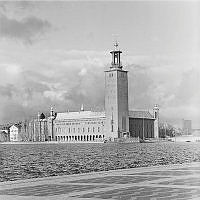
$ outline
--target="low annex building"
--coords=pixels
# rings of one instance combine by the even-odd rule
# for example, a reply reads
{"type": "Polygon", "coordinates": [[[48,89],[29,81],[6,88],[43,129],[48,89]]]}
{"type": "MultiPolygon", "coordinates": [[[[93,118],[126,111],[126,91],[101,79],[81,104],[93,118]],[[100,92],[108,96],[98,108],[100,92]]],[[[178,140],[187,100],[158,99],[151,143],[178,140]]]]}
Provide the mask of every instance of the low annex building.
{"type": "MultiPolygon", "coordinates": [[[[81,142],[85,141],[92,142],[102,142],[106,140],[112,140],[112,137],[106,137],[106,129],[105,125],[106,121],[106,116],[105,112],[100,112],[86,111],[82,110],[78,112],[57,113],[56,117],[53,122],[53,132],[55,141],[68,142],[72,141],[77,142],[81,142]]],[[[128,136],[133,137],[138,137],[142,139],[147,138],[154,138],[154,129],[155,119],[151,113],[147,111],[129,111],[129,134],[128,136]]],[[[49,134],[51,131],[51,120],[49,120],[49,134]]],[[[50,142],[53,138],[52,135],[49,135],[50,142]]],[[[127,134],[128,133],[124,133],[123,137],[127,137],[127,134]]]]}
{"type": "Polygon", "coordinates": [[[105,112],[100,112],[84,111],[83,109],[79,112],[75,112],[57,113],[56,117],[54,120],[54,136],[56,141],[103,141],[105,138],[105,120],[106,122],[105,112]]]}

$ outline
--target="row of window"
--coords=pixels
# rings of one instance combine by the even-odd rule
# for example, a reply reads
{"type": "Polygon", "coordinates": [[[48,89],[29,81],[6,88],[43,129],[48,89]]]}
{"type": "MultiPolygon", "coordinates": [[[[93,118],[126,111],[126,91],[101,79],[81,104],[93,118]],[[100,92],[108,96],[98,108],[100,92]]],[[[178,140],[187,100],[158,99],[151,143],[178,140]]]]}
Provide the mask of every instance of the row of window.
{"type": "MultiPolygon", "coordinates": [[[[124,73],[120,73],[119,72],[118,77],[125,77],[125,74],[124,73]]],[[[113,77],[113,73],[109,73],[109,77],[113,77]]]]}
{"type": "Polygon", "coordinates": [[[81,124],[77,122],[75,123],[57,123],[57,125],[79,125],[81,124]]]}
{"type": "Polygon", "coordinates": [[[55,128],[56,133],[64,133],[62,132],[68,133],[66,132],[70,133],[74,133],[79,132],[77,133],[84,132],[82,133],[87,132],[92,132],[94,133],[95,131],[100,132],[100,127],[94,128],[96,127],[89,128],[91,127],[84,128],[86,127],[80,128],[68,128],[64,127],[66,128],[56,127],[58,128],[55,128]]]}
{"type": "Polygon", "coordinates": [[[111,73],[110,72],[109,77],[113,77],[113,73],[111,73]]]}
{"type": "Polygon", "coordinates": [[[97,140],[104,139],[105,136],[103,135],[80,135],[78,136],[57,136],[55,137],[56,141],[93,141],[97,140]]]}
{"type": "Polygon", "coordinates": [[[18,132],[18,130],[12,130],[9,132],[18,132]]]}
{"type": "Polygon", "coordinates": [[[17,134],[13,134],[10,139],[12,140],[16,140],[17,138],[17,134]]]}
{"type": "MultiPolygon", "coordinates": [[[[81,123],[56,123],[56,125],[80,125],[81,123]]],[[[89,122],[84,122],[85,125],[86,124],[101,124],[102,122],[102,124],[105,122],[101,121],[97,122],[93,121],[89,122]]],[[[82,124],[83,124],[83,123],[82,123],[82,124]]]]}

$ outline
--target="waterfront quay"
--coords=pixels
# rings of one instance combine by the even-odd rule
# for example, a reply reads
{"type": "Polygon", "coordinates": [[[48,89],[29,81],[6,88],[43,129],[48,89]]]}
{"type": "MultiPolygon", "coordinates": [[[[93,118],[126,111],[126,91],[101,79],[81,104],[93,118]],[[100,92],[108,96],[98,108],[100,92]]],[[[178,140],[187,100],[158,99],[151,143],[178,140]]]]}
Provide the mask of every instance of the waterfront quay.
{"type": "Polygon", "coordinates": [[[73,175],[67,175],[55,177],[41,178],[13,181],[4,182],[0,183],[0,200],[42,200],[46,199],[51,200],[55,199],[59,200],[63,199],[70,200],[99,200],[108,199],[119,200],[148,199],[171,199],[169,200],[178,199],[200,199],[200,162],[193,162],[193,163],[169,165],[137,168],[132,169],[114,170],[103,172],[94,172],[85,174],[73,175]]]}

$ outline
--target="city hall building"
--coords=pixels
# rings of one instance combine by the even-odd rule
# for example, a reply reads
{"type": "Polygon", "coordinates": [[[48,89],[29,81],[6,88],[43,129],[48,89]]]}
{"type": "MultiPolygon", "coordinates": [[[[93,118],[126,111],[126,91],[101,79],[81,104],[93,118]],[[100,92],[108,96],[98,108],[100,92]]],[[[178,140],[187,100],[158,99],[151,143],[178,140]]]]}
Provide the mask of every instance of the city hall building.
{"type": "MultiPolygon", "coordinates": [[[[122,52],[118,48],[118,44],[116,42],[114,50],[110,52],[112,56],[112,60],[110,68],[105,71],[105,112],[85,111],[82,105],[80,111],[72,112],[55,113],[52,107],[51,109],[51,113],[46,123],[43,116],[42,119],[38,118],[38,123],[42,124],[47,123],[47,133],[40,132],[39,135],[46,135],[44,140],[53,141],[78,142],[94,142],[113,141],[120,138],[133,137],[138,137],[142,139],[147,138],[158,138],[158,131],[159,109],[157,105],[153,108],[153,113],[146,111],[129,111],[128,100],[128,71],[124,70],[122,65],[120,56],[122,52]]],[[[40,131],[46,128],[39,128],[40,131]]]]}

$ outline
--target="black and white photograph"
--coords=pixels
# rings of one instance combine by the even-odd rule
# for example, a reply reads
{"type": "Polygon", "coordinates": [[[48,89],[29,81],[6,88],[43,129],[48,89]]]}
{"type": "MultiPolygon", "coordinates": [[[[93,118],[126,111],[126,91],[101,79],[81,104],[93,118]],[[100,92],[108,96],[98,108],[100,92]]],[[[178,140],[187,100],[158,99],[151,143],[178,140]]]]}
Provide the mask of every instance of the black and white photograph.
{"type": "Polygon", "coordinates": [[[109,0],[96,0],[92,1],[82,0],[42,0],[10,0],[4,1],[0,0],[0,200],[148,200],[200,200],[200,11],[200,1],[196,0],[189,1],[157,0],[131,0],[127,1],[109,0]]]}

